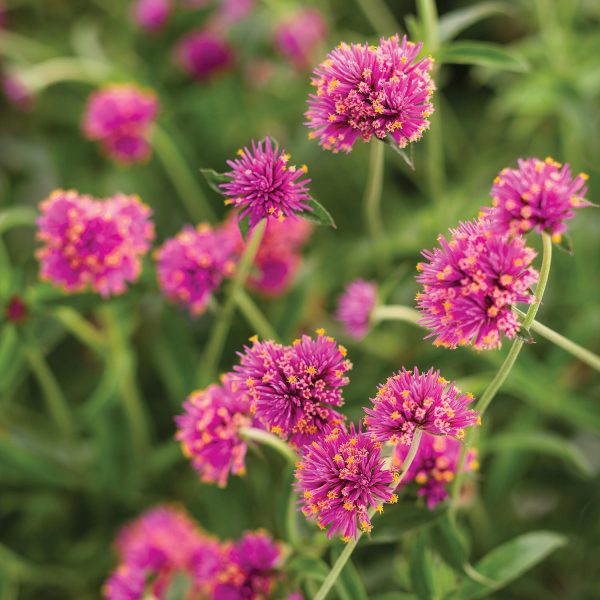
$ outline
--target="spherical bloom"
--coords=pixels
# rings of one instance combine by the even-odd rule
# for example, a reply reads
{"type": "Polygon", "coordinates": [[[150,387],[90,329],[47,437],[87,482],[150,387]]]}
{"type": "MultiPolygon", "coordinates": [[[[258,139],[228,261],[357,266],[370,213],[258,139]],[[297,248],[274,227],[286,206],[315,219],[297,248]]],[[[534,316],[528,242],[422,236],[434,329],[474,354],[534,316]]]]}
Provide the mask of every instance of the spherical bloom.
{"type": "Polygon", "coordinates": [[[536,254],[533,249],[526,247],[524,239],[519,236],[510,239],[505,236],[491,234],[487,220],[481,219],[461,224],[458,228],[450,230],[451,240],[447,241],[441,234],[438,238],[439,248],[421,252],[428,262],[419,263],[417,281],[423,284],[423,291],[417,294],[417,303],[423,314],[420,324],[432,331],[427,337],[437,336],[433,344],[455,349],[459,345],[472,344],[475,349],[501,348],[501,333],[511,340],[519,331],[519,321],[511,308],[518,302],[533,303],[534,297],[528,289],[538,280],[538,273],[531,265],[536,254]]]}
{"type": "Polygon", "coordinates": [[[365,408],[365,422],[368,434],[377,442],[410,446],[416,429],[436,435],[450,436],[460,439],[464,438],[464,428],[478,423],[478,414],[467,407],[475,399],[471,393],[463,393],[452,383],[441,377],[440,372],[432,368],[426,373],[420,373],[416,367],[409,372],[405,368],[388,378],[384,384],[379,386],[376,397],[372,399],[373,408],[365,408]]]}
{"type": "Polygon", "coordinates": [[[320,433],[326,433],[344,421],[345,417],[332,408],[343,405],[342,389],[350,382],[345,373],[353,367],[346,357],[345,347],[337,345],[334,339],[325,335],[323,330],[318,330],[316,340],[304,334],[289,347],[272,341],[259,342],[255,337],[251,347],[245,347],[243,353],[239,353],[241,363],[234,368],[239,379],[252,397],[256,417],[270,430],[287,439],[295,448],[311,442],[320,433]]]}
{"type": "Polygon", "coordinates": [[[327,59],[315,69],[312,83],[317,89],[316,94],[311,94],[308,102],[307,125],[311,129],[310,138],[319,138],[319,144],[327,150],[349,152],[359,136],[367,142],[374,136],[382,141],[389,135],[402,149],[410,142],[418,140],[429,126],[428,118],[434,110],[429,100],[435,88],[430,76],[432,58],[416,59],[423,45],[410,42],[404,36],[401,43],[397,35],[387,39],[381,39],[379,46],[342,43],[328,55],[327,59]]]}
{"type": "Polygon", "coordinates": [[[555,241],[560,241],[561,234],[566,230],[565,222],[575,216],[575,208],[592,205],[584,197],[587,192],[585,184],[588,177],[584,172],[573,178],[568,164],[562,165],[551,158],[547,158],[543,161],[536,158],[518,160],[518,169],[504,168],[495,179],[491,192],[494,207],[484,209],[490,218],[490,225],[493,231],[502,234],[517,235],[535,229],[540,232],[547,231],[552,235],[555,241]]]}
{"type": "Polygon", "coordinates": [[[191,76],[200,81],[206,81],[218,73],[229,69],[233,61],[233,54],[232,50],[226,41],[218,32],[208,29],[192,31],[182,38],[178,43],[175,49],[175,59],[178,65],[191,76]]]}
{"type": "Polygon", "coordinates": [[[170,0],[136,0],[133,5],[132,12],[133,19],[139,26],[148,31],[156,31],[162,28],[165,24],[171,12],[172,8],[170,0]]]}
{"type": "Polygon", "coordinates": [[[29,111],[32,107],[33,103],[33,98],[29,90],[25,85],[20,77],[17,73],[12,73],[6,72],[1,74],[1,85],[4,96],[9,103],[15,108],[20,111],[25,112],[29,111]]]}
{"type": "Polygon", "coordinates": [[[315,7],[301,8],[278,23],[274,32],[274,42],[279,51],[292,65],[301,70],[308,69],[313,62],[314,54],[327,35],[327,24],[321,11],[315,7]]]}
{"type": "Polygon", "coordinates": [[[229,236],[224,235],[221,230],[213,230],[207,223],[201,223],[196,228],[186,226],[173,238],[167,240],[155,253],[159,286],[167,298],[186,307],[192,315],[198,315],[203,313],[213,292],[219,287],[224,277],[231,275],[234,269],[233,251],[234,247],[229,236]]]}
{"type": "Polygon", "coordinates": [[[150,156],[151,150],[148,139],[151,128],[158,111],[158,102],[154,92],[143,90],[132,84],[120,84],[106,87],[93,93],[88,100],[82,124],[84,135],[91,140],[99,141],[102,149],[109,157],[124,164],[144,161],[150,156]]]}
{"type": "Polygon", "coordinates": [[[257,143],[253,141],[251,150],[247,148],[238,150],[239,158],[227,161],[231,171],[225,173],[231,180],[219,185],[227,199],[226,202],[240,209],[240,219],[248,215],[251,228],[264,218],[276,218],[281,221],[299,212],[312,210],[308,203],[309,199],[308,186],[311,180],[304,177],[308,168],[304,165],[299,169],[294,166],[288,166],[289,155],[277,145],[273,146],[271,139],[268,137],[257,143]]]}
{"type": "Polygon", "coordinates": [[[40,277],[51,282],[67,291],[74,292],[92,289],[104,297],[125,292],[128,282],[136,281],[142,270],[141,259],[150,248],[150,243],[154,236],[154,228],[150,220],[151,210],[138,197],[118,194],[104,201],[98,201],[74,191],[57,190],[40,204],[41,214],[37,221],[38,229],[37,237],[45,244],[36,252],[41,264],[40,277]]]}
{"type": "MultiPolygon", "coordinates": [[[[425,498],[428,508],[432,509],[440,502],[448,498],[448,487],[455,477],[461,452],[461,443],[454,438],[437,436],[424,433],[421,438],[417,452],[410,466],[403,477],[400,485],[405,486],[414,481],[418,486],[418,495],[425,498]]],[[[394,466],[399,469],[409,451],[409,446],[397,444],[394,449],[393,460],[394,466]]],[[[476,451],[470,450],[467,454],[464,466],[465,471],[475,470],[477,468],[476,451]]]]}
{"type": "Polygon", "coordinates": [[[358,340],[363,338],[369,332],[371,314],[377,302],[377,289],[375,284],[362,279],[358,279],[348,284],[339,300],[335,318],[344,325],[345,332],[350,336],[358,340]]]}
{"type": "Polygon", "coordinates": [[[183,453],[189,458],[204,482],[215,483],[222,487],[226,485],[230,473],[236,475],[243,475],[245,471],[245,458],[248,444],[240,435],[240,428],[252,426],[253,419],[250,409],[250,397],[239,389],[239,383],[235,381],[231,375],[224,375],[220,385],[211,385],[206,389],[193,392],[183,404],[185,413],[174,418],[178,428],[175,438],[181,442],[183,453]]]}
{"type": "Polygon", "coordinates": [[[348,431],[339,427],[320,437],[305,449],[296,471],[296,488],[301,495],[300,504],[303,512],[307,517],[314,518],[321,528],[329,528],[328,537],[339,535],[346,539],[359,536],[357,523],[363,531],[371,531],[371,521],[368,513],[370,508],[382,511],[382,504],[386,502],[396,502],[397,498],[393,492],[394,472],[384,469],[384,461],[380,452],[380,445],[360,430],[357,431],[352,423],[348,431]]]}

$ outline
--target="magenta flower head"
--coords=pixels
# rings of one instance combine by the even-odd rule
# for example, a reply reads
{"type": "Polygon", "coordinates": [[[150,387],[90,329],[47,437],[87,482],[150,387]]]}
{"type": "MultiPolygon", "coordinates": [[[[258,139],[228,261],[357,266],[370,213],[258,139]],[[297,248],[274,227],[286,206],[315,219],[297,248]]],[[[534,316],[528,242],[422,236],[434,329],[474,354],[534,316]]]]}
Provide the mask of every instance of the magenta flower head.
{"type": "Polygon", "coordinates": [[[290,157],[267,137],[258,143],[253,141],[250,149],[246,148],[238,150],[238,159],[226,161],[231,170],[224,175],[231,180],[218,185],[227,198],[225,202],[239,209],[239,218],[243,219],[248,214],[251,228],[264,218],[282,221],[287,217],[294,217],[296,213],[312,210],[309,204],[310,198],[308,191],[310,180],[304,176],[308,169],[304,164],[301,168],[288,165],[290,157]]]}
{"type": "Polygon", "coordinates": [[[203,313],[213,292],[218,289],[224,277],[231,275],[236,267],[233,257],[234,246],[229,236],[205,223],[201,223],[195,228],[187,225],[173,238],[167,240],[155,253],[159,286],[167,298],[188,308],[191,315],[196,316],[203,313]]]}
{"type": "Polygon", "coordinates": [[[305,448],[303,457],[297,466],[295,487],[301,496],[300,503],[302,511],[307,517],[315,519],[320,528],[328,528],[328,538],[339,534],[345,539],[358,536],[358,527],[365,532],[371,531],[371,521],[368,513],[370,508],[383,511],[383,503],[398,501],[391,485],[395,478],[394,473],[384,467],[384,461],[380,452],[380,445],[360,430],[357,431],[352,423],[349,430],[339,427],[322,436],[305,448]]]}
{"type": "MultiPolygon", "coordinates": [[[[461,443],[454,438],[437,436],[424,433],[422,437],[416,454],[400,485],[405,487],[414,481],[418,487],[418,495],[425,499],[429,509],[433,509],[438,504],[448,498],[448,487],[455,477],[461,452],[461,443]]],[[[409,451],[409,446],[395,445],[392,464],[399,469],[409,451]]],[[[467,454],[464,466],[465,472],[478,469],[476,450],[470,450],[467,454]]]]}
{"type": "Polygon", "coordinates": [[[251,405],[250,397],[239,389],[239,383],[230,375],[224,375],[220,385],[211,385],[206,389],[193,392],[183,404],[184,414],[175,417],[177,426],[176,439],[181,442],[183,452],[190,460],[204,482],[215,483],[221,487],[225,487],[230,473],[234,475],[243,475],[245,471],[245,460],[247,444],[240,434],[240,428],[252,426],[253,418],[250,409],[251,405]]]}
{"type": "Polygon", "coordinates": [[[327,35],[327,23],[321,11],[315,7],[301,8],[277,23],[274,33],[274,42],[280,53],[296,68],[302,70],[308,69],[312,63],[315,54],[327,35]]]}
{"type": "Polygon", "coordinates": [[[377,303],[377,289],[375,284],[362,279],[358,279],[348,284],[344,292],[339,299],[338,306],[335,316],[336,319],[343,324],[346,333],[351,337],[358,340],[362,339],[369,332],[371,314],[377,303]]]}
{"type": "Polygon", "coordinates": [[[350,152],[355,141],[360,137],[367,142],[374,136],[380,140],[393,139],[402,149],[410,142],[417,141],[429,126],[428,118],[435,110],[429,100],[435,88],[430,76],[432,58],[416,59],[423,44],[414,44],[403,37],[401,43],[397,35],[387,39],[381,39],[379,46],[342,43],[328,55],[327,59],[315,69],[312,83],[316,88],[316,94],[311,94],[308,102],[309,106],[306,116],[311,138],[318,138],[321,146],[329,150],[350,152]]]}
{"type": "Polygon", "coordinates": [[[19,111],[24,112],[28,112],[33,106],[33,97],[28,89],[23,82],[20,76],[15,72],[5,72],[0,75],[2,92],[7,101],[15,108],[19,111]]]}
{"type": "Polygon", "coordinates": [[[448,242],[441,234],[438,238],[439,248],[421,252],[428,261],[419,263],[417,281],[423,285],[423,291],[417,294],[418,308],[424,313],[419,323],[431,331],[428,337],[436,337],[434,345],[455,348],[460,345],[472,344],[475,350],[501,348],[501,334],[510,339],[516,335],[519,329],[519,322],[512,310],[513,305],[519,302],[530,303],[535,299],[528,289],[538,280],[538,272],[530,266],[536,254],[534,250],[526,246],[523,238],[519,236],[511,238],[501,235],[494,235],[489,229],[489,222],[483,218],[472,222],[461,223],[458,228],[450,230],[451,238],[448,242]]]}
{"type": "Polygon", "coordinates": [[[68,292],[77,292],[90,289],[105,297],[126,292],[128,282],[137,281],[142,269],[142,258],[147,252],[154,237],[154,227],[150,220],[151,210],[138,197],[118,194],[104,201],[98,201],[74,191],[57,190],[40,204],[41,215],[37,221],[38,228],[37,237],[44,245],[35,253],[40,262],[40,278],[48,281],[68,292]]]}
{"type": "Polygon", "coordinates": [[[200,29],[192,32],[183,37],[178,43],[175,49],[175,62],[188,74],[199,81],[205,82],[221,72],[227,71],[233,63],[233,51],[221,34],[210,29],[200,29]]]}
{"type": "Polygon", "coordinates": [[[565,222],[575,216],[575,208],[583,207],[592,205],[584,197],[587,192],[585,183],[588,178],[587,174],[581,173],[573,178],[568,164],[562,165],[549,157],[543,161],[536,158],[522,159],[518,160],[518,169],[504,168],[495,179],[491,192],[494,207],[484,209],[490,218],[490,225],[493,231],[501,234],[518,235],[535,229],[540,232],[545,231],[551,234],[555,242],[559,242],[566,228],[565,222]]]}
{"type": "Polygon", "coordinates": [[[252,347],[244,347],[244,352],[239,354],[241,363],[233,368],[237,376],[253,399],[253,409],[257,418],[269,430],[288,440],[292,446],[299,448],[344,422],[345,417],[332,408],[343,405],[342,389],[350,382],[346,374],[353,366],[346,358],[346,349],[338,344],[321,329],[315,339],[304,335],[289,347],[272,341],[259,342],[256,337],[252,339],[252,347]]]}
{"type": "Polygon", "coordinates": [[[136,0],[133,5],[132,10],[132,15],[135,22],[142,28],[148,31],[153,32],[160,30],[166,24],[172,9],[171,0],[136,0]]]}
{"type": "Polygon", "coordinates": [[[471,393],[464,394],[452,383],[440,376],[440,372],[431,368],[427,373],[420,373],[416,367],[410,372],[404,368],[379,386],[376,397],[372,399],[372,408],[365,408],[365,422],[368,434],[377,442],[397,445],[410,446],[416,429],[436,435],[454,437],[461,440],[464,436],[464,428],[478,423],[478,414],[467,407],[475,399],[471,393]]]}
{"type": "Polygon", "coordinates": [[[148,138],[158,111],[158,102],[154,92],[143,90],[134,84],[120,84],[106,87],[92,94],[88,100],[82,124],[84,135],[91,140],[99,141],[102,149],[108,156],[118,162],[125,164],[142,162],[150,157],[151,150],[148,138]]]}

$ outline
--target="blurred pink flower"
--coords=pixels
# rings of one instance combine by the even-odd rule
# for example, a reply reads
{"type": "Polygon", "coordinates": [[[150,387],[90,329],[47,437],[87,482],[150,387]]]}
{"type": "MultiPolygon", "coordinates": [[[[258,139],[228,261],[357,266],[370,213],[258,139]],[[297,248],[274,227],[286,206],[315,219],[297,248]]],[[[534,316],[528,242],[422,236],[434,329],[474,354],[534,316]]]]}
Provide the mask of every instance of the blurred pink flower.
{"type": "Polygon", "coordinates": [[[135,0],[132,9],[132,15],[135,22],[144,29],[152,32],[157,31],[165,25],[168,19],[172,9],[171,0],[135,0]]]}
{"type": "Polygon", "coordinates": [[[226,30],[235,24],[241,21],[247,17],[255,6],[255,0],[218,0],[217,6],[214,14],[210,20],[211,26],[219,29],[226,30]]]}
{"type": "Polygon", "coordinates": [[[347,285],[346,289],[339,299],[335,318],[343,324],[345,332],[351,337],[360,340],[369,332],[371,313],[377,302],[377,287],[373,282],[369,282],[362,279],[357,279],[347,285]]]}
{"type": "Polygon", "coordinates": [[[24,112],[31,110],[33,103],[33,97],[19,76],[16,72],[3,72],[1,76],[2,91],[8,102],[19,111],[24,112]]]}
{"type": "Polygon", "coordinates": [[[216,31],[209,29],[200,29],[187,34],[178,42],[175,48],[175,59],[178,65],[191,76],[200,81],[207,81],[218,73],[228,70],[233,62],[233,51],[222,35],[216,31]]]}

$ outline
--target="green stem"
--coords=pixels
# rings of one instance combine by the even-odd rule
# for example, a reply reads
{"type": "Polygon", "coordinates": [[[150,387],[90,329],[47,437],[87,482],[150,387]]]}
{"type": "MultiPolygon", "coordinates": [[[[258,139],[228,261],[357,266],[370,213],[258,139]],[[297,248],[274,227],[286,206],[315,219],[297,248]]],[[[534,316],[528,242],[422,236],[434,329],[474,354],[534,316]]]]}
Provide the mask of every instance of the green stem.
{"type": "MultiPolygon", "coordinates": [[[[325,600],[329,591],[330,591],[344,567],[357,545],[363,533],[361,529],[356,537],[350,540],[334,564],[331,570],[322,584],[318,592],[313,600],[325,600]]],[[[409,451],[406,456],[401,467],[399,479],[393,483],[394,490],[402,480],[410,467],[416,455],[422,435],[422,429],[416,429],[409,451]]],[[[370,509],[369,516],[373,517],[375,513],[375,509],[370,509]]]]}
{"type": "Polygon", "coordinates": [[[401,32],[401,28],[394,16],[383,0],[357,0],[358,5],[369,22],[377,34],[384,35],[401,32]]]}
{"type": "Polygon", "coordinates": [[[370,156],[366,187],[363,199],[364,215],[373,250],[375,251],[380,243],[384,232],[381,215],[381,200],[383,184],[384,158],[384,153],[385,147],[383,143],[374,139],[370,145],[370,156]]]}
{"type": "Polygon", "coordinates": [[[392,320],[403,321],[417,325],[421,315],[417,310],[407,306],[399,305],[382,305],[374,307],[371,317],[371,321],[375,324],[384,321],[388,321],[392,320]]]}
{"type": "Polygon", "coordinates": [[[267,431],[251,427],[250,427],[240,429],[240,436],[245,439],[251,441],[256,442],[262,445],[267,446],[273,449],[288,462],[292,465],[295,465],[298,458],[296,452],[283,440],[274,434],[267,431]]]}
{"type": "Polygon", "coordinates": [[[425,44],[428,52],[433,53],[439,48],[440,43],[438,19],[438,15],[435,0],[417,0],[416,5],[418,15],[423,27],[425,35],[425,44]]]}
{"type": "Polygon", "coordinates": [[[250,326],[254,328],[256,334],[263,339],[278,340],[277,334],[267,318],[261,311],[244,289],[238,290],[236,299],[237,305],[240,311],[244,316],[250,326]]]}
{"type": "Polygon", "coordinates": [[[200,386],[205,386],[215,376],[215,372],[219,364],[233,315],[235,306],[238,301],[239,292],[243,289],[255,256],[265,231],[267,220],[263,219],[250,231],[246,246],[238,264],[235,274],[228,288],[227,296],[211,332],[203,354],[200,386]]]}
{"type": "Polygon", "coordinates": [[[191,172],[173,140],[166,131],[155,125],[153,132],[152,140],[154,149],[170,179],[190,217],[196,222],[204,220],[214,221],[216,217],[213,210],[191,172]]]}
{"type": "Polygon", "coordinates": [[[79,58],[61,57],[50,59],[21,72],[20,76],[24,84],[31,92],[39,93],[44,89],[54,84],[66,81],[77,81],[94,85],[102,84],[111,75],[111,67],[103,61],[79,58]]]}
{"type": "Polygon", "coordinates": [[[105,350],[106,340],[106,336],[84,318],[77,312],[69,307],[63,306],[51,310],[50,314],[64,326],[69,331],[84,344],[97,353],[103,354],[105,350]]]}

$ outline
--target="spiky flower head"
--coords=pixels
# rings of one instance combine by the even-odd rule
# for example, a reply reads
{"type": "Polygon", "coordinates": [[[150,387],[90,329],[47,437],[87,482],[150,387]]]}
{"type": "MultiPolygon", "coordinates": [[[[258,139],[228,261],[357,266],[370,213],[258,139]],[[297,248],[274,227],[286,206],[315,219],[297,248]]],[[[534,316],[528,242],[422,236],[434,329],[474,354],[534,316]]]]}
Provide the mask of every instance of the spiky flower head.
{"type": "Polygon", "coordinates": [[[184,413],[174,418],[178,428],[175,437],[181,444],[183,452],[190,460],[204,482],[215,483],[223,488],[226,484],[230,473],[234,475],[243,475],[245,471],[245,460],[247,444],[240,434],[240,428],[252,426],[253,418],[250,409],[251,404],[249,396],[241,390],[239,384],[231,375],[223,375],[220,385],[211,385],[206,389],[193,392],[183,404],[184,413]]]}
{"type": "Polygon", "coordinates": [[[147,31],[152,32],[158,31],[164,26],[168,19],[172,9],[171,0],[136,0],[133,5],[132,10],[132,16],[135,23],[147,31]]]}
{"type": "Polygon", "coordinates": [[[364,420],[367,428],[367,433],[377,442],[396,445],[411,446],[416,429],[436,435],[449,436],[462,440],[465,428],[478,423],[478,414],[467,407],[475,399],[471,393],[462,393],[455,384],[441,377],[440,372],[431,368],[427,373],[420,373],[416,367],[411,372],[403,368],[378,387],[377,395],[371,399],[372,407],[364,409],[366,415],[364,420]]]}
{"type": "Polygon", "coordinates": [[[226,203],[240,209],[239,216],[241,220],[248,214],[251,228],[264,218],[282,221],[287,217],[293,217],[298,213],[312,210],[308,203],[309,199],[308,186],[311,180],[305,177],[308,168],[304,165],[300,168],[288,164],[290,156],[267,136],[265,139],[259,142],[252,141],[251,149],[246,148],[238,150],[238,158],[226,161],[231,170],[225,174],[230,180],[219,185],[227,199],[226,203]]]}
{"type": "Polygon", "coordinates": [[[169,299],[186,307],[192,315],[203,314],[213,292],[218,289],[224,277],[231,275],[235,268],[234,246],[230,237],[220,229],[214,229],[206,223],[201,223],[195,228],[187,225],[173,238],[167,240],[155,253],[158,280],[161,290],[169,299]]]}
{"type": "Polygon", "coordinates": [[[321,528],[328,528],[328,537],[339,535],[346,539],[358,536],[359,526],[362,531],[371,531],[370,509],[383,510],[383,503],[397,501],[391,485],[395,478],[394,473],[385,468],[379,445],[352,424],[347,432],[344,427],[337,427],[327,434],[322,435],[304,449],[304,455],[297,465],[295,486],[301,497],[299,502],[303,513],[308,517],[314,519],[321,528]]]}
{"type": "Polygon", "coordinates": [[[233,51],[222,35],[214,29],[200,29],[187,34],[178,43],[175,49],[175,62],[187,73],[194,78],[202,82],[208,81],[219,73],[226,71],[231,67],[234,59],[233,51]]]}
{"type": "Polygon", "coordinates": [[[362,339],[368,332],[370,327],[370,318],[377,301],[377,289],[375,284],[361,279],[357,279],[347,285],[345,290],[339,299],[335,318],[343,324],[345,331],[349,336],[358,340],[362,339]]]}
{"type": "Polygon", "coordinates": [[[108,86],[93,93],[88,100],[82,126],[84,134],[88,139],[98,141],[106,154],[113,159],[124,164],[145,161],[150,155],[151,151],[149,140],[150,131],[158,111],[158,102],[154,92],[142,89],[132,84],[120,84],[108,86]]]}
{"type": "Polygon", "coordinates": [[[328,55],[326,60],[315,69],[312,83],[316,88],[316,93],[310,95],[306,115],[311,138],[318,138],[321,146],[334,152],[342,151],[349,152],[358,137],[368,142],[373,136],[381,141],[391,137],[400,148],[421,138],[424,131],[430,127],[428,118],[434,111],[430,98],[435,88],[430,76],[432,58],[416,59],[423,46],[395,36],[387,39],[381,38],[379,46],[342,43],[328,55]]]}
{"type": "Polygon", "coordinates": [[[317,330],[316,339],[305,334],[288,347],[272,341],[261,342],[254,338],[250,347],[246,346],[240,355],[240,364],[234,367],[237,376],[252,398],[256,416],[266,428],[286,439],[295,447],[301,447],[344,422],[345,417],[332,408],[343,405],[342,389],[350,382],[346,374],[353,366],[346,358],[346,349],[338,344],[322,330],[317,330]]]}
{"type": "Polygon", "coordinates": [[[586,181],[589,177],[583,172],[573,178],[568,164],[563,165],[549,157],[543,161],[537,158],[519,159],[518,169],[504,168],[495,179],[491,192],[494,207],[483,209],[490,217],[491,230],[498,233],[513,235],[523,234],[535,229],[540,232],[545,231],[552,235],[554,241],[559,242],[566,228],[566,221],[575,217],[575,209],[592,205],[584,197],[587,192],[586,181]]]}
{"type": "MultiPolygon", "coordinates": [[[[447,499],[449,486],[456,476],[461,450],[461,442],[451,437],[443,437],[424,433],[421,438],[417,453],[401,481],[401,486],[406,486],[413,482],[418,485],[418,495],[425,499],[429,509],[433,509],[439,503],[447,499]]],[[[400,468],[408,453],[410,447],[398,444],[394,447],[393,462],[394,466],[400,468]]],[[[469,450],[464,463],[464,472],[478,469],[477,456],[476,450],[469,450]]]]}
{"type": "Polygon", "coordinates": [[[511,308],[517,303],[531,303],[535,300],[529,288],[538,280],[538,273],[531,265],[537,252],[525,245],[525,240],[521,236],[511,237],[493,234],[486,219],[480,219],[471,222],[461,223],[458,228],[450,230],[451,237],[449,242],[441,234],[438,238],[439,248],[421,252],[428,261],[417,264],[417,281],[423,285],[423,290],[417,294],[418,308],[424,313],[419,323],[432,332],[426,337],[436,337],[434,344],[449,348],[470,344],[477,350],[500,348],[502,334],[511,340],[519,331],[519,321],[511,308]]]}
{"type": "Polygon", "coordinates": [[[76,292],[90,289],[105,297],[126,292],[128,282],[136,281],[142,270],[141,258],[147,253],[154,235],[154,228],[150,220],[151,210],[138,197],[118,194],[106,200],[100,201],[74,191],[56,190],[40,204],[41,215],[37,221],[38,228],[37,237],[44,245],[35,253],[40,262],[40,277],[69,292],[76,292]]]}

